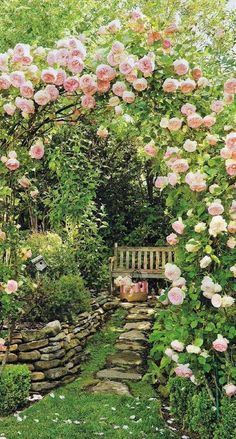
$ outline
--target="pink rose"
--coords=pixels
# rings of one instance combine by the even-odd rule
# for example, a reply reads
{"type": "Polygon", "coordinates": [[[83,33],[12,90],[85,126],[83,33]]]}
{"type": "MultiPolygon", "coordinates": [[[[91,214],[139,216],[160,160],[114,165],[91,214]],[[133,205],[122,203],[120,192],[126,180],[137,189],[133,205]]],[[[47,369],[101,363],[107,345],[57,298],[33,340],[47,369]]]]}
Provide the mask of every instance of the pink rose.
{"type": "Polygon", "coordinates": [[[220,153],[221,157],[225,159],[226,161],[226,159],[230,159],[232,157],[232,153],[229,149],[225,147],[226,148],[222,148],[220,151],[220,153]]]}
{"type": "Polygon", "coordinates": [[[180,85],[180,89],[182,93],[186,94],[190,93],[196,88],[196,84],[194,80],[192,80],[190,78],[186,79],[187,80],[181,82],[180,85]]]}
{"type": "Polygon", "coordinates": [[[231,397],[235,395],[236,395],[236,385],[235,385],[231,383],[228,383],[230,384],[225,384],[227,385],[223,386],[223,390],[224,389],[227,396],[231,397]]]}
{"type": "Polygon", "coordinates": [[[58,86],[63,85],[64,81],[65,83],[66,77],[66,73],[63,69],[59,69],[59,71],[58,69],[56,75],[56,79],[54,83],[54,84],[58,86]]]}
{"type": "Polygon", "coordinates": [[[146,76],[147,76],[151,75],[154,70],[155,66],[155,64],[153,60],[148,56],[146,55],[137,62],[137,66],[140,71],[146,76]]]}
{"type": "Polygon", "coordinates": [[[23,176],[25,177],[20,178],[18,182],[19,182],[20,186],[24,188],[25,189],[27,189],[30,185],[30,181],[27,177],[23,176]]]}
{"type": "Polygon", "coordinates": [[[60,64],[58,65],[62,66],[66,67],[68,63],[70,54],[69,50],[65,48],[61,48],[57,51],[56,55],[56,59],[55,57],[56,64],[60,64]]]}
{"type": "Polygon", "coordinates": [[[167,177],[163,176],[158,176],[155,181],[155,187],[159,189],[163,189],[166,185],[167,187],[168,181],[167,177]]]}
{"type": "Polygon", "coordinates": [[[188,139],[184,142],[183,147],[183,149],[188,152],[192,152],[196,151],[197,147],[197,143],[196,141],[192,141],[189,139],[188,139]]]}
{"type": "Polygon", "coordinates": [[[112,44],[112,48],[111,49],[114,54],[121,53],[123,52],[125,48],[123,44],[124,43],[118,42],[120,41],[116,41],[112,44]]]}
{"type": "Polygon", "coordinates": [[[211,145],[216,145],[218,141],[219,140],[217,135],[209,134],[207,134],[206,138],[207,142],[211,145]]]}
{"type": "Polygon", "coordinates": [[[139,78],[133,81],[133,86],[135,90],[139,91],[143,91],[147,88],[148,84],[145,78],[139,78]]]}
{"type": "Polygon", "coordinates": [[[36,190],[30,191],[30,195],[32,199],[33,197],[33,199],[37,197],[39,194],[39,193],[38,189],[34,189],[36,190]]]}
{"type": "Polygon", "coordinates": [[[65,90],[69,92],[73,92],[77,90],[79,88],[80,84],[79,79],[75,76],[71,77],[66,78],[63,84],[65,90]]]}
{"type": "Polygon", "coordinates": [[[230,159],[226,160],[226,169],[227,173],[231,176],[235,176],[236,174],[236,159],[230,159]]]}
{"type": "Polygon", "coordinates": [[[0,76],[0,88],[1,90],[5,90],[9,88],[11,85],[11,80],[9,75],[4,73],[0,76]]]}
{"type": "Polygon", "coordinates": [[[80,57],[71,57],[69,60],[67,67],[69,71],[73,73],[73,74],[77,74],[82,72],[84,68],[84,63],[80,57]]]}
{"type": "Polygon", "coordinates": [[[236,239],[234,237],[230,237],[227,242],[227,246],[231,249],[234,249],[236,246],[236,239]]]}
{"type": "Polygon", "coordinates": [[[194,80],[198,80],[200,79],[202,75],[202,71],[200,67],[195,67],[191,70],[191,74],[194,80]]]}
{"type": "Polygon", "coordinates": [[[10,78],[12,86],[14,86],[16,88],[20,88],[23,84],[25,81],[25,77],[24,72],[19,71],[15,71],[15,72],[10,73],[10,78]]]}
{"type": "Polygon", "coordinates": [[[162,46],[164,49],[169,49],[172,45],[172,43],[170,39],[165,39],[164,41],[163,39],[162,46]]]}
{"type": "Polygon", "coordinates": [[[182,122],[179,118],[175,117],[170,119],[169,118],[168,125],[168,129],[171,131],[176,131],[180,129],[181,129],[182,123],[182,122]]]}
{"type": "Polygon", "coordinates": [[[178,242],[178,238],[176,234],[174,233],[172,233],[166,237],[166,240],[169,245],[176,245],[178,242]]]}
{"type": "Polygon", "coordinates": [[[144,146],[144,150],[147,155],[151,157],[155,157],[157,153],[157,148],[155,146],[154,142],[152,141],[150,142],[144,146]]]}
{"type": "Polygon", "coordinates": [[[195,113],[190,115],[187,117],[187,125],[191,128],[197,129],[198,128],[202,125],[203,121],[202,117],[199,114],[195,113]]]}
{"type": "Polygon", "coordinates": [[[188,103],[183,105],[182,105],[181,109],[181,113],[186,116],[188,116],[195,113],[196,112],[196,108],[195,105],[188,103]]]}
{"type": "Polygon", "coordinates": [[[132,71],[128,74],[127,74],[125,78],[127,81],[128,82],[132,84],[137,78],[138,80],[137,75],[134,71],[132,71]]]}
{"type": "Polygon", "coordinates": [[[236,232],[236,221],[230,221],[228,225],[228,232],[232,234],[235,234],[236,232]]]}
{"type": "Polygon", "coordinates": [[[179,30],[178,27],[177,23],[174,22],[170,24],[165,28],[165,31],[164,29],[165,34],[171,34],[175,33],[179,30]]]}
{"type": "Polygon", "coordinates": [[[121,29],[121,25],[120,20],[116,19],[112,21],[107,25],[107,30],[111,33],[115,33],[119,31],[121,29]]]}
{"type": "Polygon", "coordinates": [[[134,68],[135,64],[134,59],[130,57],[127,57],[125,60],[120,63],[119,68],[121,74],[127,75],[131,73],[134,68]]]}
{"type": "Polygon", "coordinates": [[[209,127],[213,126],[216,122],[216,118],[215,117],[211,115],[208,115],[203,118],[203,122],[204,126],[209,128],[209,127]]]}
{"type": "Polygon", "coordinates": [[[43,106],[48,104],[50,101],[50,96],[46,89],[45,89],[37,91],[34,95],[34,100],[39,106],[43,106]]]}
{"type": "Polygon", "coordinates": [[[34,92],[33,86],[31,81],[26,81],[25,84],[24,82],[20,88],[20,92],[22,96],[23,97],[27,98],[31,98],[33,96],[34,92]]]}
{"type": "Polygon", "coordinates": [[[13,116],[15,112],[16,108],[17,107],[13,104],[11,103],[7,103],[3,105],[3,108],[6,113],[10,116],[13,116]]]}
{"type": "Polygon", "coordinates": [[[168,183],[172,186],[176,186],[177,183],[179,183],[179,175],[177,173],[173,172],[174,173],[168,173],[167,177],[168,179],[168,183]]]}
{"type": "Polygon", "coordinates": [[[224,92],[230,94],[235,94],[236,92],[236,78],[232,78],[230,79],[229,79],[225,82],[224,87],[224,92]]]}
{"type": "Polygon", "coordinates": [[[43,70],[41,76],[42,81],[44,81],[46,83],[55,83],[57,76],[57,71],[51,67],[50,68],[43,70]]]}
{"type": "Polygon", "coordinates": [[[81,97],[81,104],[83,108],[91,109],[95,107],[96,103],[96,102],[93,96],[89,95],[85,95],[81,97]]]}
{"type": "Polygon", "coordinates": [[[96,93],[97,89],[97,84],[95,80],[91,75],[87,74],[81,76],[79,81],[80,87],[84,94],[92,95],[96,93]]]}
{"type": "Polygon", "coordinates": [[[194,172],[196,173],[190,172],[188,173],[185,178],[185,182],[189,185],[191,190],[193,191],[200,192],[205,190],[207,186],[206,183],[204,175],[202,175],[200,171],[194,172]]]}
{"type": "Polygon", "coordinates": [[[184,75],[188,72],[189,68],[189,64],[186,60],[182,59],[178,59],[180,60],[176,60],[173,64],[174,70],[177,75],[184,75]]]}
{"type": "Polygon", "coordinates": [[[164,82],[162,87],[165,92],[170,93],[176,92],[176,91],[178,88],[179,84],[177,80],[171,78],[167,78],[164,82]]]}
{"type": "Polygon", "coordinates": [[[8,69],[8,63],[9,55],[6,53],[2,53],[4,54],[0,54],[0,71],[7,71],[8,69]]]}
{"type": "Polygon", "coordinates": [[[221,100],[215,100],[217,101],[213,101],[211,104],[211,110],[216,113],[218,113],[222,111],[224,107],[224,102],[221,100]]]}
{"type": "Polygon", "coordinates": [[[182,304],[184,300],[184,296],[183,292],[180,288],[176,287],[172,287],[169,291],[168,294],[168,298],[171,304],[176,305],[174,306],[180,305],[182,304]]]}
{"type": "Polygon", "coordinates": [[[171,343],[171,345],[172,349],[173,349],[178,352],[183,352],[184,348],[184,344],[183,343],[178,341],[179,340],[173,340],[171,343]]]}
{"type": "Polygon", "coordinates": [[[15,158],[10,158],[6,161],[5,165],[9,170],[14,171],[18,169],[20,165],[19,161],[15,158]]]}
{"type": "Polygon", "coordinates": [[[111,85],[109,81],[106,81],[98,80],[97,85],[98,92],[102,93],[106,93],[105,92],[109,91],[110,87],[110,85],[111,85]]]}
{"type": "Polygon", "coordinates": [[[229,133],[226,137],[226,142],[225,140],[226,146],[230,151],[235,152],[236,152],[236,132],[233,132],[229,133]]]}
{"type": "MultiPolygon", "coordinates": [[[[71,51],[71,55],[73,56],[77,56],[81,58],[83,61],[85,58],[87,53],[86,48],[82,42],[78,39],[77,39],[72,39],[68,40],[68,45],[69,49],[73,49],[71,51]],[[73,42],[71,41],[73,40],[73,42]],[[73,48],[72,46],[73,44],[73,48]]],[[[81,36],[80,37],[81,39],[81,36]]]]}
{"type": "Polygon", "coordinates": [[[32,100],[18,97],[15,100],[15,104],[17,108],[18,108],[24,113],[28,114],[32,114],[36,111],[35,110],[34,104],[32,100]]]}
{"type": "Polygon", "coordinates": [[[189,167],[188,163],[186,159],[177,159],[171,164],[171,168],[174,172],[178,173],[182,173],[187,171],[189,168],[189,167]]]}
{"type": "Polygon", "coordinates": [[[224,96],[224,103],[228,105],[232,103],[234,100],[234,94],[229,94],[225,93],[224,96]]]}
{"type": "Polygon", "coordinates": [[[55,85],[51,84],[50,84],[46,86],[45,91],[49,96],[50,97],[50,101],[54,102],[55,101],[56,101],[59,96],[59,91],[55,85]]]}
{"type": "Polygon", "coordinates": [[[182,219],[180,219],[178,220],[173,223],[172,222],[172,227],[175,232],[182,235],[184,232],[185,226],[183,222],[182,223],[182,219]]]}
{"type": "Polygon", "coordinates": [[[14,280],[8,280],[8,281],[5,288],[5,292],[8,294],[15,293],[18,289],[18,283],[14,280]]]}
{"type": "Polygon", "coordinates": [[[47,56],[47,62],[51,67],[54,64],[56,64],[58,60],[58,52],[57,50],[53,50],[49,52],[47,56]]]}
{"type": "Polygon", "coordinates": [[[122,96],[124,92],[125,90],[126,92],[126,84],[124,82],[118,81],[117,82],[113,84],[112,89],[113,93],[118,96],[122,97],[122,96]]]}
{"type": "Polygon", "coordinates": [[[130,17],[134,20],[141,20],[145,17],[144,16],[142,12],[139,7],[132,9],[132,11],[130,13],[130,17]]]}
{"type": "Polygon", "coordinates": [[[114,79],[116,75],[116,73],[114,69],[110,66],[105,64],[100,64],[96,69],[96,75],[99,80],[106,81],[110,81],[114,79]]]}
{"type": "Polygon", "coordinates": [[[122,97],[124,102],[129,103],[129,104],[134,102],[135,100],[135,94],[132,92],[128,91],[124,91],[122,97]]]}
{"type": "Polygon", "coordinates": [[[181,275],[181,270],[174,264],[168,263],[166,264],[165,265],[165,277],[169,280],[174,281],[179,279],[181,275]]]}
{"type": "Polygon", "coordinates": [[[193,374],[192,370],[187,366],[189,365],[180,364],[180,365],[176,367],[174,371],[175,371],[176,375],[179,377],[187,378],[191,378],[193,374]]]}
{"type": "Polygon", "coordinates": [[[116,55],[112,52],[110,52],[107,57],[107,60],[109,64],[113,67],[119,65],[120,59],[119,59],[120,57],[116,55]]]}
{"type": "Polygon", "coordinates": [[[41,140],[37,140],[31,147],[29,153],[32,159],[33,158],[39,160],[44,156],[44,146],[42,141],[41,140]]]}
{"type": "Polygon", "coordinates": [[[223,335],[218,334],[217,338],[212,344],[214,349],[219,352],[223,352],[227,351],[228,347],[228,343],[229,343],[227,339],[222,336],[223,335]]]}
{"type": "Polygon", "coordinates": [[[213,216],[217,215],[221,215],[224,211],[224,208],[220,201],[221,200],[216,200],[212,202],[208,208],[208,213],[213,216]]]}

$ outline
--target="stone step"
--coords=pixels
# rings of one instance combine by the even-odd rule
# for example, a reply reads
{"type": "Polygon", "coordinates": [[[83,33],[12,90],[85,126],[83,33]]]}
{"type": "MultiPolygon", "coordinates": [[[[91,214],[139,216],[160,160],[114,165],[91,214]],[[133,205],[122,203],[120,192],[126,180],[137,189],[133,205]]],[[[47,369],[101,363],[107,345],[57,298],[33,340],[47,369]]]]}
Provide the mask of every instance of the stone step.
{"type": "Polygon", "coordinates": [[[124,341],[122,340],[139,341],[147,341],[147,336],[146,338],[145,334],[140,331],[136,330],[132,330],[127,332],[122,333],[119,337],[119,340],[124,341]]]}
{"type": "Polygon", "coordinates": [[[132,330],[149,331],[151,328],[151,323],[147,321],[142,321],[140,322],[136,322],[126,323],[123,329],[127,331],[132,330]]]}
{"type": "Polygon", "coordinates": [[[143,321],[152,320],[153,316],[142,313],[138,313],[132,314],[131,313],[127,315],[126,320],[131,321],[143,321]]]}
{"type": "Polygon", "coordinates": [[[142,352],[146,350],[146,347],[142,344],[136,341],[120,341],[115,344],[115,348],[118,350],[124,351],[126,350],[131,351],[129,350],[136,351],[140,351],[142,352]]]}
{"type": "Polygon", "coordinates": [[[121,351],[111,355],[107,358],[107,363],[110,364],[117,366],[128,366],[126,365],[134,366],[138,366],[142,364],[143,362],[142,358],[139,353],[131,351],[121,351]]]}
{"type": "Polygon", "coordinates": [[[108,393],[112,394],[121,395],[132,396],[127,385],[124,383],[108,380],[104,381],[99,382],[94,386],[88,388],[87,391],[91,393],[107,394],[108,393]]]}
{"type": "Polygon", "coordinates": [[[100,379],[106,379],[122,381],[129,380],[134,381],[138,381],[142,379],[142,375],[134,371],[130,370],[124,370],[117,368],[106,368],[108,369],[99,370],[101,371],[97,372],[96,377],[100,379]]]}
{"type": "Polygon", "coordinates": [[[145,314],[151,316],[153,316],[155,312],[156,311],[152,308],[136,306],[137,307],[132,307],[129,311],[129,313],[134,314],[145,314]]]}

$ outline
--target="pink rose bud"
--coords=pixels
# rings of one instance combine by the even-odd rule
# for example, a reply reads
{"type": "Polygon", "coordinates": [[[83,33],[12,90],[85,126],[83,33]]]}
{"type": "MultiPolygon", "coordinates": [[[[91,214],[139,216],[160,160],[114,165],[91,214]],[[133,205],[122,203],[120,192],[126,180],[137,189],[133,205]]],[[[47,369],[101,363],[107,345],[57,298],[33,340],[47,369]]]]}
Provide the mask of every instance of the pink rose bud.
{"type": "Polygon", "coordinates": [[[14,280],[8,280],[8,281],[5,288],[5,292],[8,294],[15,293],[18,289],[18,283],[14,280]]]}

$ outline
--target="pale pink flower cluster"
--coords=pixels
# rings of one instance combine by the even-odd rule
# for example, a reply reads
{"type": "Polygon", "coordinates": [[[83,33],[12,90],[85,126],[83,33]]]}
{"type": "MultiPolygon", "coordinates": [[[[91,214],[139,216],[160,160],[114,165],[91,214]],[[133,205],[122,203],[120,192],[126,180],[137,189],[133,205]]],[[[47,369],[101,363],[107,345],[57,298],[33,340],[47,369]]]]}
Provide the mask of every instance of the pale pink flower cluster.
{"type": "Polygon", "coordinates": [[[221,202],[222,201],[217,199],[212,202],[211,203],[208,207],[208,213],[213,216],[220,215],[224,212],[224,208],[221,202]]]}
{"type": "Polygon", "coordinates": [[[189,186],[192,191],[201,192],[205,190],[206,190],[207,186],[205,178],[207,177],[199,171],[196,172],[190,172],[186,175],[185,180],[185,181],[189,186]]]}
{"type": "Polygon", "coordinates": [[[29,153],[31,157],[31,158],[39,160],[44,157],[44,145],[42,141],[43,140],[38,139],[31,147],[29,153]]]}
{"type": "Polygon", "coordinates": [[[218,334],[217,339],[213,341],[212,345],[214,349],[218,352],[226,352],[228,348],[228,345],[229,341],[220,334],[218,334]]]}
{"type": "Polygon", "coordinates": [[[178,220],[173,223],[172,222],[172,227],[175,232],[181,235],[184,233],[185,226],[183,222],[182,218],[179,218],[178,220]]]}
{"type": "Polygon", "coordinates": [[[181,274],[181,270],[175,264],[167,263],[165,266],[165,276],[168,280],[172,281],[172,286],[169,290],[167,295],[168,297],[169,302],[174,305],[180,305],[183,303],[185,296],[185,292],[184,294],[183,288],[185,288],[185,280],[184,278],[180,278],[181,274]]]}
{"type": "Polygon", "coordinates": [[[20,167],[20,163],[17,159],[17,153],[13,150],[14,151],[9,151],[7,156],[2,156],[1,159],[2,163],[4,163],[7,168],[11,171],[15,171],[16,170],[20,167]]]}
{"type": "Polygon", "coordinates": [[[236,132],[230,132],[226,137],[225,142],[225,146],[220,152],[222,158],[225,159],[226,171],[232,177],[236,175],[236,132]]]}

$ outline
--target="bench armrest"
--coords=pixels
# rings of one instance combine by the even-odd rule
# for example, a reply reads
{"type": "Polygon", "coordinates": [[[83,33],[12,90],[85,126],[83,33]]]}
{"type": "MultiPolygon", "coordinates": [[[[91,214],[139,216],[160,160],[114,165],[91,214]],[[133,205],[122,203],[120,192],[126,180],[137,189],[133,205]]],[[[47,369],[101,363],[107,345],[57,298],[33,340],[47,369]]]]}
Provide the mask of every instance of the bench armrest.
{"type": "Polygon", "coordinates": [[[114,267],[114,263],[116,259],[116,257],[114,256],[109,258],[110,267],[110,271],[112,272],[114,267]]]}

